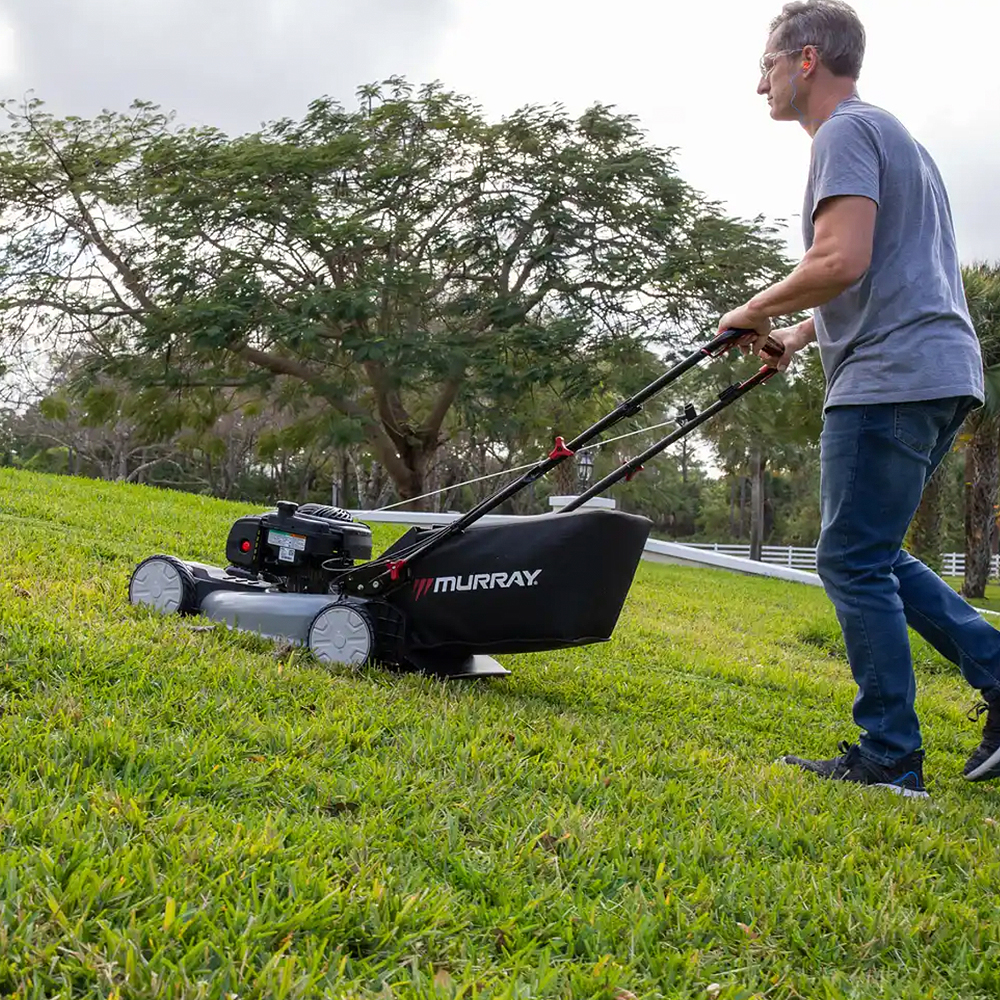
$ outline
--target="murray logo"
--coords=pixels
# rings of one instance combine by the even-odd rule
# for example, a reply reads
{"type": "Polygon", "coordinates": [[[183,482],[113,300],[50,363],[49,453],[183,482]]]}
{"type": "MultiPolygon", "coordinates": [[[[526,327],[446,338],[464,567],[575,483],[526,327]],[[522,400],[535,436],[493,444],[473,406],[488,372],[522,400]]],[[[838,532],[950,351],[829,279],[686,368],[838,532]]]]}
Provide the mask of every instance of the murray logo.
{"type": "Polygon", "coordinates": [[[414,580],[413,585],[414,600],[418,600],[428,593],[464,592],[480,590],[507,589],[511,587],[536,587],[541,569],[532,571],[518,570],[508,573],[499,572],[490,574],[471,574],[467,576],[441,576],[434,578],[423,578],[414,580]]]}

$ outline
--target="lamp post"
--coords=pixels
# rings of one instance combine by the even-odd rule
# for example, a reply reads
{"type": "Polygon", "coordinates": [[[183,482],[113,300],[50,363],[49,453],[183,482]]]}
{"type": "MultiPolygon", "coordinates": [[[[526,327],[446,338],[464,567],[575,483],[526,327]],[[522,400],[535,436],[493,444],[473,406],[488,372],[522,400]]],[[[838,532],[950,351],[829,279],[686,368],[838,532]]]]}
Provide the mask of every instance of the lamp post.
{"type": "MultiPolygon", "coordinates": [[[[577,453],[575,459],[577,497],[589,487],[594,476],[595,461],[593,451],[584,450],[577,453]]],[[[598,507],[606,509],[615,509],[617,505],[615,500],[605,497],[595,497],[586,502],[585,507],[598,507]]],[[[555,495],[549,497],[549,506],[556,510],[560,510],[570,502],[575,497],[566,495],[555,495]]],[[[564,479],[565,488],[569,488],[564,479]]]]}

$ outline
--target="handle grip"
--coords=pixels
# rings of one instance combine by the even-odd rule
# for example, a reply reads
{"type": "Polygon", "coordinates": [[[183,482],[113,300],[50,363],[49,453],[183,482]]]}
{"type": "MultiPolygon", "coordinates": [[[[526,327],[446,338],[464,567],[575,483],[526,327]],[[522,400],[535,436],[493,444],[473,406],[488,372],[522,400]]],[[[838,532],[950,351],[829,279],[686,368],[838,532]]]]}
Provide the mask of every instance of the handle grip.
{"type": "Polygon", "coordinates": [[[771,358],[780,359],[784,353],[784,347],[778,342],[768,337],[762,348],[763,352],[771,358]]]}
{"type": "MultiPolygon", "coordinates": [[[[763,352],[769,357],[777,359],[782,357],[784,353],[784,346],[769,336],[762,347],[763,352]]],[[[730,341],[734,341],[744,336],[754,334],[755,330],[735,328],[731,328],[723,332],[723,337],[730,341]]]]}

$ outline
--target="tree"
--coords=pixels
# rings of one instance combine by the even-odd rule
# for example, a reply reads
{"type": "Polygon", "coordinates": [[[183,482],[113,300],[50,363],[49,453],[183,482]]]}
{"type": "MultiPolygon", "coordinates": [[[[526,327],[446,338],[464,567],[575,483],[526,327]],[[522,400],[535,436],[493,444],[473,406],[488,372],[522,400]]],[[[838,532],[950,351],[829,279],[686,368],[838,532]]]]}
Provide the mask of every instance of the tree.
{"type": "MultiPolygon", "coordinates": [[[[816,454],[821,427],[825,382],[817,349],[809,349],[785,375],[778,375],[740,402],[724,411],[705,427],[705,435],[713,444],[732,486],[739,486],[741,511],[749,499],[751,557],[760,561],[765,540],[769,506],[766,491],[769,473],[801,469],[816,454]],[[742,495],[744,480],[749,482],[749,498],[742,495]]],[[[711,373],[712,384],[718,386],[746,377],[745,362],[735,361],[711,373]]],[[[818,510],[818,495],[807,500],[799,495],[798,499],[818,510]]],[[[737,494],[733,491],[731,505],[735,508],[737,494]]],[[[770,521],[775,521],[771,507],[770,521]]]]}
{"type": "Polygon", "coordinates": [[[1000,487],[1000,266],[982,263],[963,269],[963,280],[971,317],[980,342],[983,358],[986,405],[970,415],[962,432],[965,455],[965,577],[961,594],[968,598],[983,598],[989,574],[997,521],[997,504],[1000,487]]]}
{"type": "Polygon", "coordinates": [[[942,565],[944,514],[944,496],[950,455],[946,455],[933,475],[926,485],[919,505],[907,534],[905,549],[936,572],[940,572],[942,565]]]}
{"type": "Polygon", "coordinates": [[[0,200],[3,204],[0,300],[7,332],[30,330],[86,341],[108,368],[145,384],[171,387],[252,385],[266,389],[280,379],[294,381],[339,418],[342,437],[366,445],[406,499],[421,495],[428,467],[456,416],[473,404],[513,409],[529,387],[556,381],[583,394],[593,387],[593,364],[618,342],[676,342],[703,330],[727,307],[788,270],[773,229],[728,218],[678,178],[670,152],[649,145],[633,119],[597,105],[575,119],[557,108],[528,107],[493,123],[466,97],[396,79],[360,90],[359,106],[350,112],[326,97],[313,103],[301,121],[277,121],[256,134],[230,138],[213,129],[179,129],[153,105],[137,102],[126,115],[107,112],[92,120],[53,118],[36,102],[9,109],[10,127],[0,139],[0,200]]]}
{"type": "Polygon", "coordinates": [[[70,356],[63,358],[50,358],[53,369],[45,394],[21,410],[14,420],[18,435],[32,444],[31,467],[46,471],[63,472],[73,475],[91,475],[105,480],[136,481],[152,467],[173,459],[177,434],[149,419],[148,400],[135,393],[128,384],[100,374],[77,384],[73,378],[79,359],[70,356]]]}

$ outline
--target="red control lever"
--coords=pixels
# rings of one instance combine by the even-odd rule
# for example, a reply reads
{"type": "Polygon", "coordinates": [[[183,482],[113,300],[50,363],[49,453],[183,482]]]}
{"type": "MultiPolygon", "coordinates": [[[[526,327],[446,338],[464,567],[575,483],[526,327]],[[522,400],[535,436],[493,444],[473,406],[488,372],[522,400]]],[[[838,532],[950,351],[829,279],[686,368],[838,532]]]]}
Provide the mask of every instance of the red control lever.
{"type": "Polygon", "coordinates": [[[575,452],[566,447],[563,436],[557,436],[555,439],[555,447],[549,455],[549,459],[564,458],[574,456],[575,452]]]}

